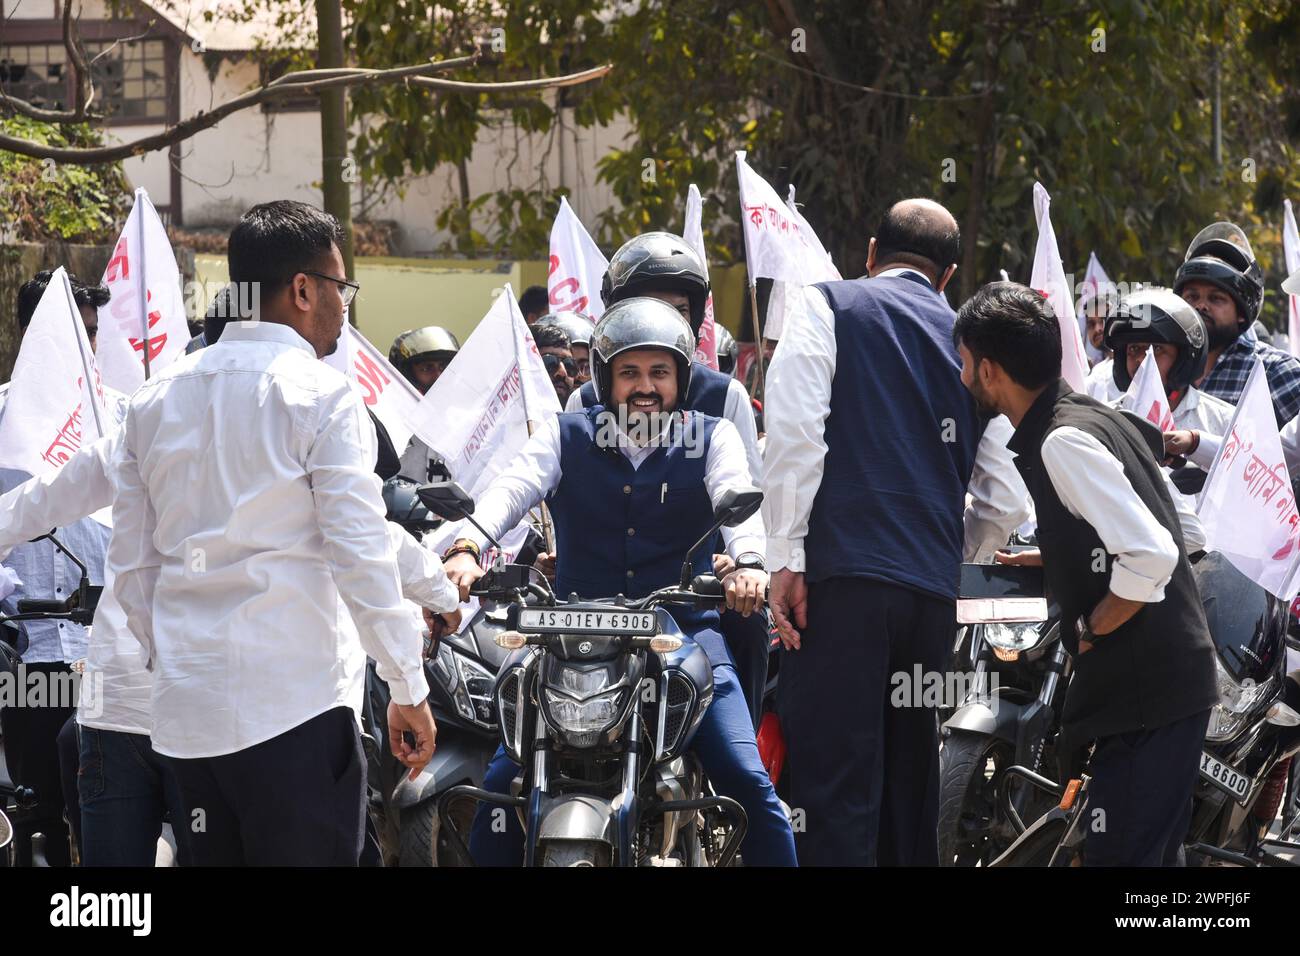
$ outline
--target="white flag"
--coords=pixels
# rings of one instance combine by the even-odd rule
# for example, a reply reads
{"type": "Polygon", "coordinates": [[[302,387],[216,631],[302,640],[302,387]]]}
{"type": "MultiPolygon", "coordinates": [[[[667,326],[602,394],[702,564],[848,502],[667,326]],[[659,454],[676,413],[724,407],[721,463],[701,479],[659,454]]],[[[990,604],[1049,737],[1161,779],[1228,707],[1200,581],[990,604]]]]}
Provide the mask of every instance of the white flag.
{"type": "Polygon", "coordinates": [[[1257,358],[1204,486],[1198,510],[1207,538],[1207,549],[1221,552],[1238,570],[1278,597],[1288,601],[1300,588],[1296,570],[1300,565],[1300,521],[1281,444],[1263,363],[1257,358]]]}
{"type": "Polygon", "coordinates": [[[773,188],[746,164],[744,151],[737,151],[736,159],[747,265],[751,284],[761,276],[802,285],[841,279],[840,275],[806,220],[795,210],[781,200],[773,188]]]}
{"type": "Polygon", "coordinates": [[[56,473],[79,449],[116,429],[105,409],[103,387],[82,318],[77,309],[65,269],[56,268],[21,341],[0,425],[0,465],[38,477],[56,473]]]}
{"type": "MultiPolygon", "coordinates": [[[[1148,420],[1163,432],[1174,429],[1173,417],[1169,405],[1168,398],[1157,367],[1153,348],[1149,346],[1146,354],[1123,397],[1123,407],[1148,420]]],[[[1117,353],[1115,361],[1125,361],[1127,356],[1117,353]]]]}
{"type": "MultiPolygon", "coordinates": [[[[430,446],[438,453],[457,482],[472,496],[479,497],[518,454],[530,436],[530,422],[535,426],[560,411],[559,400],[511,288],[507,285],[447,368],[421,400],[436,433],[430,446]]],[[[462,525],[449,523],[426,538],[425,544],[439,552],[454,540],[462,525]]],[[[527,532],[526,521],[500,541],[509,559],[518,551],[527,532]]]]}
{"type": "Polygon", "coordinates": [[[134,206],[118,239],[102,280],[111,293],[111,300],[99,310],[97,356],[105,385],[130,396],[145,379],[145,344],[147,339],[150,376],[154,375],[184,353],[190,338],[183,298],[181,276],[164,227],[144,188],[136,189],[134,206]]]}
{"type": "MultiPolygon", "coordinates": [[[[1282,243],[1286,270],[1289,275],[1300,271],[1300,236],[1291,202],[1288,198],[1284,202],[1284,217],[1282,243]]],[[[1300,356],[1300,295],[1290,294],[1288,298],[1288,323],[1287,328],[1290,345],[1290,350],[1293,355],[1300,356]]]]}
{"type": "Polygon", "coordinates": [[[1087,335],[1087,319],[1086,310],[1090,303],[1099,298],[1113,298],[1116,294],[1116,288],[1100,264],[1094,251],[1090,253],[1084,277],[1082,291],[1077,302],[1077,314],[1081,333],[1084,343],[1086,357],[1094,364],[1102,360],[1105,356],[1101,350],[1094,348],[1087,335]]]}
{"type": "Polygon", "coordinates": [[[414,434],[431,447],[434,431],[430,423],[427,409],[421,405],[421,395],[349,321],[345,320],[336,351],[325,358],[326,363],[348,376],[369,410],[379,419],[388,433],[399,457],[414,434]]]}
{"type": "Polygon", "coordinates": [[[1052,305],[1060,326],[1062,346],[1062,375],[1075,391],[1086,392],[1085,383],[1089,369],[1077,321],[1071,321],[1075,313],[1072,291],[1066,280],[1057,242],[1050,218],[1050,196],[1040,183],[1035,183],[1033,190],[1034,207],[1038,230],[1038,238],[1032,268],[1030,286],[1045,296],[1052,305]]]}
{"type": "Polygon", "coordinates": [[[604,310],[601,295],[601,284],[608,262],[563,196],[551,230],[549,244],[548,299],[551,311],[574,311],[598,321],[604,310]]]}
{"type": "MultiPolygon", "coordinates": [[[[688,189],[683,238],[696,254],[708,278],[708,267],[702,229],[702,201],[698,188],[692,182],[688,189]]],[[[717,371],[718,365],[716,350],[716,327],[712,292],[710,292],[705,304],[704,317],[697,340],[695,360],[717,371]]]]}

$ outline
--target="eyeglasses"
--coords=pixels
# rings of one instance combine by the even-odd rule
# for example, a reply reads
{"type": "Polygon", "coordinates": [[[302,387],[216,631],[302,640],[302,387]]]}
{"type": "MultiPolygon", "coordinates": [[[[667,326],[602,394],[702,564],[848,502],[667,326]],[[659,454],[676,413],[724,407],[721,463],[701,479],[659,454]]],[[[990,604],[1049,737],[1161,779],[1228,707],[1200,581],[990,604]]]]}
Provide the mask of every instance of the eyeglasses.
{"type": "Polygon", "coordinates": [[[358,292],[360,288],[359,284],[348,280],[331,276],[317,272],[305,270],[305,274],[336,283],[340,286],[340,294],[344,309],[348,308],[358,292]]]}
{"type": "Polygon", "coordinates": [[[570,377],[575,377],[578,373],[578,366],[574,359],[556,355],[551,352],[542,356],[546,368],[548,373],[553,375],[557,367],[562,365],[566,373],[570,377]]]}

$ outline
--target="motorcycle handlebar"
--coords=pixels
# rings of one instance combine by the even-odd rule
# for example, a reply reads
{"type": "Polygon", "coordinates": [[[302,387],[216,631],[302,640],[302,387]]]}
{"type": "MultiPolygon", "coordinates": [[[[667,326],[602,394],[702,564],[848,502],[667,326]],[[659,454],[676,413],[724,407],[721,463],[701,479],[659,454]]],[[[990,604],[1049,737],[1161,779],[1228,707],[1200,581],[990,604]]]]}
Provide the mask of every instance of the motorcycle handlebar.
{"type": "Polygon", "coordinates": [[[39,613],[62,613],[69,610],[65,601],[42,599],[21,599],[16,602],[18,614],[39,613]]]}

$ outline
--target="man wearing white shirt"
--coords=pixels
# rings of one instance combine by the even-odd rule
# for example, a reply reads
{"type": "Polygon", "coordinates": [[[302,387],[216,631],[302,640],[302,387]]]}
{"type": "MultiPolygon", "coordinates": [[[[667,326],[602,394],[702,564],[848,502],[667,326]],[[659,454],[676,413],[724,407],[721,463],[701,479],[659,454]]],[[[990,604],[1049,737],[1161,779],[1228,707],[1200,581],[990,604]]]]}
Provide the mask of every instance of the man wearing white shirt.
{"type": "Polygon", "coordinates": [[[956,627],[954,603],[961,559],[990,555],[1028,514],[1005,444],[1007,430],[986,429],[959,378],[960,365],[951,338],[954,314],[941,294],[959,259],[959,228],[947,209],[919,198],[898,203],[887,212],[869,246],[867,278],[813,285],[791,304],[767,380],[764,509],[772,581],[770,603],[784,646],[777,703],[788,751],[792,805],[805,810],[805,828],[797,837],[802,865],[937,865],[938,745],[934,707],[891,707],[891,688],[921,672],[942,675],[947,669],[956,627]]]}
{"type": "Polygon", "coordinates": [[[132,399],[113,476],[117,486],[109,563],[118,571],[114,591],[152,675],[152,744],[176,772],[191,827],[193,860],[201,864],[356,865],[363,841],[364,763],[357,724],[367,652],[392,692],[388,720],[392,752],[415,773],[431,759],[436,731],[427,705],[419,629],[403,604],[375,466],[376,440],[360,399],[345,377],[318,360],[336,349],[347,305],[358,287],[344,278],[338,243],[345,240],[335,218],[299,202],[279,201],[256,206],[239,221],[228,240],[231,283],[248,283],[260,306],[260,321],[228,324],[217,344],[179,360],[140,388],[132,399]]]}
{"type": "Polygon", "coordinates": [[[986,286],[962,307],[953,333],[962,357],[962,380],[987,415],[1005,414],[1017,429],[1009,446],[1036,506],[1040,552],[998,556],[1005,563],[1042,565],[1048,589],[1061,608],[1061,636],[1075,666],[1063,708],[1058,748],[1065,776],[1077,778],[1085,746],[1096,743],[1088,762],[1090,823],[1083,855],[1086,865],[1155,866],[1175,864],[1190,820],[1201,749],[1211,707],[1218,702],[1213,646],[1164,473],[1137,425],[1113,409],[1071,389],[1061,377],[1060,327],[1048,301],[1028,287],[1002,281],[986,286]]]}
{"type": "MultiPolygon", "coordinates": [[[[659,299],[631,298],[609,307],[593,334],[591,355],[599,404],[585,411],[559,414],[529,439],[517,462],[499,476],[477,504],[475,518],[494,538],[516,525],[529,510],[545,498],[554,520],[557,542],[556,593],[586,598],[639,597],[676,582],[686,552],[712,524],[713,507],[726,491],[752,488],[742,443],[730,422],[678,407],[693,372],[694,337],[684,320],[659,299]]],[[[692,745],[715,791],[738,801],[749,822],[741,850],[747,865],[794,865],[792,831],[760,759],[751,721],[728,647],[718,629],[718,611],[671,605],[667,608],[683,632],[708,654],[713,670],[713,696],[692,745]]],[[[761,521],[755,516],[721,534],[736,568],[722,579],[728,607],[748,616],[761,608],[767,578],[760,553],[764,545],[761,521]]],[[[469,849],[480,865],[520,865],[524,836],[513,819],[499,832],[485,803],[476,818],[469,849]]],[[[476,555],[486,541],[479,537],[457,542],[446,564],[449,577],[463,587],[483,574],[476,555]]],[[[505,793],[519,769],[499,750],[485,775],[484,788],[505,793]]],[[[694,555],[695,574],[712,573],[712,555],[694,555]]]]}

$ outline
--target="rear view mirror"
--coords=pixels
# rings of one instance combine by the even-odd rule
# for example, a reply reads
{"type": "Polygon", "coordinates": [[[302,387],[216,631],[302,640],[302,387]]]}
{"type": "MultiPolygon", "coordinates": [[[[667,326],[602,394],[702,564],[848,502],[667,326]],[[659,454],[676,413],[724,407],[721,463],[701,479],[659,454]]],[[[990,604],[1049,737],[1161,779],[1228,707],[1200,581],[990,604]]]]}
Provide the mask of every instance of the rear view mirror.
{"type": "Polygon", "coordinates": [[[741,490],[731,489],[724,493],[714,510],[715,522],[722,526],[733,527],[743,522],[755,514],[759,509],[763,500],[763,493],[755,488],[741,490]]]}
{"type": "Polygon", "coordinates": [[[426,508],[443,519],[452,520],[464,519],[474,512],[474,500],[455,481],[432,482],[421,486],[417,491],[417,495],[426,508]]]}

